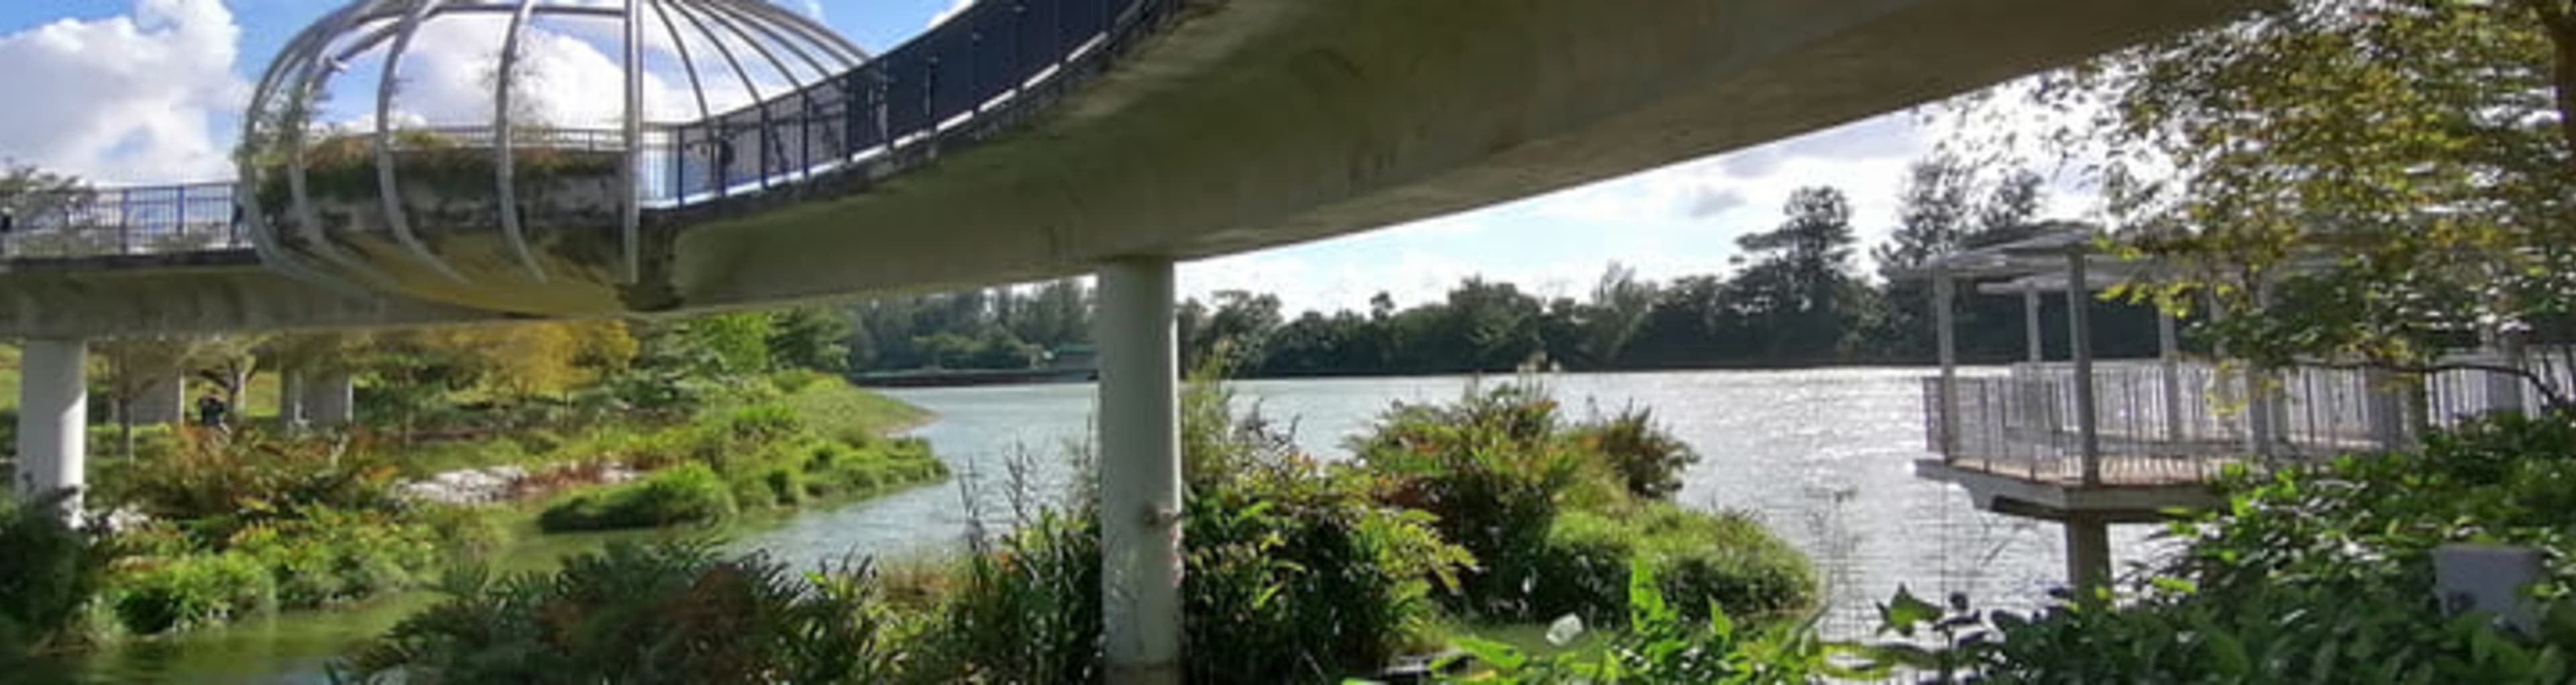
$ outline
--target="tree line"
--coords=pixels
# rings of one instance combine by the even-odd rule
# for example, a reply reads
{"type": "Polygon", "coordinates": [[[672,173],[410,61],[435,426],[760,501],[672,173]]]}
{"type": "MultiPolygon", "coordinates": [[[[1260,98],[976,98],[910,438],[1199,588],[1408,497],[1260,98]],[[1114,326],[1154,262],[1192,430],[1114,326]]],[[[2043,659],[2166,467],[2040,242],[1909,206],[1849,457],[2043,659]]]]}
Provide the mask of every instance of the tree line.
{"type": "MultiPolygon", "coordinates": [[[[1991,169],[1950,154],[1934,154],[1913,164],[1902,190],[1898,224],[1887,241],[1870,249],[1865,268],[1849,200],[1838,188],[1815,185],[1792,193],[1777,227],[1740,236],[1732,270],[1656,281],[1613,262],[1583,297],[1547,296],[1508,282],[1469,277],[1436,301],[1400,308],[1382,291],[1362,310],[1287,312],[1275,294],[1233,289],[1179,302],[1176,316],[1184,366],[1219,356],[1240,376],[1389,375],[1505,371],[1536,361],[1572,370],[1670,369],[1929,362],[1935,355],[1928,283],[1902,274],[1943,253],[2030,237],[2043,231],[2044,179],[2028,169],[1991,169]]],[[[1041,363],[1053,349],[1088,342],[1092,298],[1082,280],[1066,279],[1047,283],[875,300],[852,307],[852,370],[1022,368],[1041,363]]],[[[1958,326],[1961,355],[1971,361],[2017,360],[2024,355],[2023,304],[2018,296],[1976,296],[1973,283],[1962,283],[1958,326]]],[[[2097,303],[2095,348],[2105,357],[2155,354],[2155,311],[2144,304],[2097,303]]],[[[2045,297],[2043,335],[2054,359],[2067,355],[2063,295],[2045,297]]]]}

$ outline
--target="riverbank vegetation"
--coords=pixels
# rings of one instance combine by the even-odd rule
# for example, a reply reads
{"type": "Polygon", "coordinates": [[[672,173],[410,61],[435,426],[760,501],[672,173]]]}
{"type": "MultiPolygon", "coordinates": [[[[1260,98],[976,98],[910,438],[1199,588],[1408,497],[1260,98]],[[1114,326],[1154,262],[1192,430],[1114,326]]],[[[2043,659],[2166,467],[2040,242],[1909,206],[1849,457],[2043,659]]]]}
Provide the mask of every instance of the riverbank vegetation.
{"type": "MultiPolygon", "coordinates": [[[[1280,681],[1325,682],[1374,673],[1399,655],[1434,652],[1468,622],[1546,621],[1558,610],[1613,627],[1627,620],[1631,567],[1655,575],[1654,589],[1677,597],[1674,620],[1705,620],[1718,605],[1749,625],[1793,622],[1815,608],[1816,582],[1802,555],[1743,516],[1686,509],[1669,502],[1674,479],[1697,459],[1640,412],[1570,419],[1544,390],[1521,382],[1477,389],[1453,403],[1393,406],[1357,444],[1361,458],[1336,464],[1302,454],[1275,426],[1238,407],[1222,387],[1200,382],[1184,400],[1186,617],[1193,680],[1211,683],[1253,672],[1280,681]]],[[[452,599],[407,621],[349,661],[356,675],[454,680],[544,671],[570,680],[738,682],[1093,682],[1100,680],[1101,573],[1096,504],[1082,485],[1065,494],[1013,489],[1007,529],[978,530],[960,556],[881,566],[857,563],[797,580],[758,556],[727,558],[690,545],[622,547],[578,560],[553,573],[452,584],[452,599]],[[597,639],[582,626],[648,611],[661,619],[620,623],[620,639],[597,639]],[[572,645],[565,658],[520,659],[540,645],[572,645]],[[687,644],[688,649],[635,652],[649,644],[687,644]],[[568,622],[542,620],[540,610],[578,617],[568,622]],[[614,578],[621,592],[589,591],[614,578]]]]}
{"type": "Polygon", "coordinates": [[[235,369],[327,365],[360,378],[358,422],[326,428],[236,418],[232,427],[137,427],[135,439],[91,460],[86,509],[67,525],[55,500],[23,504],[0,532],[14,551],[0,566],[0,605],[25,608],[0,619],[0,655],[55,651],[150,636],[285,610],[329,608],[423,588],[456,563],[497,556],[514,538],[555,532],[712,524],[748,512],[843,501],[946,478],[946,468],[918,439],[889,436],[927,418],[919,409],[860,390],[838,377],[795,366],[800,342],[780,333],[779,315],[753,313],[646,326],[566,324],[388,332],[366,336],[276,337],[225,347],[268,360],[235,362],[235,369]]]}

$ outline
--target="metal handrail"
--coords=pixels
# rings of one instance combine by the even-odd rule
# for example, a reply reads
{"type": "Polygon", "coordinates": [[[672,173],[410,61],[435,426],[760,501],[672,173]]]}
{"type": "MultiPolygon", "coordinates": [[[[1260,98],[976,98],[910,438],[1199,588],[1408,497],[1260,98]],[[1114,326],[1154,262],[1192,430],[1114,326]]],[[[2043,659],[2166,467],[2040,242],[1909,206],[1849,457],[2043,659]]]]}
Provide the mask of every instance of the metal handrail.
{"type": "MultiPolygon", "coordinates": [[[[980,0],[935,28],[843,74],[700,121],[649,127],[638,156],[638,190],[644,205],[664,209],[707,203],[796,183],[858,162],[899,158],[904,150],[957,145],[981,135],[972,121],[1011,112],[1017,103],[1120,53],[1174,10],[1181,0],[980,0]]],[[[0,258],[79,257],[246,249],[249,245],[235,198],[236,181],[90,189],[0,197],[0,208],[8,208],[7,231],[0,233],[0,258]]],[[[511,137],[523,147],[589,152],[624,152],[621,131],[515,128],[511,137]]],[[[407,129],[396,140],[425,133],[470,149],[495,145],[496,131],[481,126],[407,129]]]]}

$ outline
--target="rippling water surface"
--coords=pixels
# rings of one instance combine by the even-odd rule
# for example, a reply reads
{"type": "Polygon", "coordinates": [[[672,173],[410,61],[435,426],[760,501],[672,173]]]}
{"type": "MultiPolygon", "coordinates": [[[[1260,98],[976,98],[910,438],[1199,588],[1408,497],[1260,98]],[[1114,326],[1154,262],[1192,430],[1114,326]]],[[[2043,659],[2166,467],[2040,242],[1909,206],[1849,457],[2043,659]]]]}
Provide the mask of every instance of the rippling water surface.
{"type": "MultiPolygon", "coordinates": [[[[1554,375],[1544,379],[1574,415],[1642,405],[1704,457],[1688,474],[1678,500],[1693,507],[1750,511],[1811,555],[1827,581],[1833,607],[1825,627],[1842,637],[1868,634],[1873,607],[1903,583],[1920,593],[1966,591],[1987,606],[2029,606],[2063,581],[2063,562],[2058,527],[1976,511],[1960,489],[1914,477],[1910,465],[1925,454],[1917,369],[1833,369],[1554,375]]],[[[889,393],[935,411],[940,419],[917,430],[959,473],[981,484],[973,507],[955,484],[921,488],[828,511],[811,512],[740,540],[738,548],[761,549],[803,565],[859,555],[902,556],[936,554],[959,546],[976,511],[995,524],[1009,519],[1004,493],[1014,453],[1036,467],[1023,474],[1044,489],[1060,489],[1072,474],[1066,464],[1085,439],[1095,408],[1090,384],[898,390],[889,393]]],[[[84,669],[93,681],[248,682],[315,679],[321,658],[399,614],[390,609],[319,618],[305,617],[102,655],[84,669]]],[[[1321,456],[1342,458],[1345,442],[1392,402],[1444,401],[1457,397],[1472,381],[1464,376],[1238,382],[1239,404],[1293,429],[1300,445],[1321,456]]],[[[2124,565],[2152,552],[2142,527],[2114,526],[2115,557],[2124,565]]]]}

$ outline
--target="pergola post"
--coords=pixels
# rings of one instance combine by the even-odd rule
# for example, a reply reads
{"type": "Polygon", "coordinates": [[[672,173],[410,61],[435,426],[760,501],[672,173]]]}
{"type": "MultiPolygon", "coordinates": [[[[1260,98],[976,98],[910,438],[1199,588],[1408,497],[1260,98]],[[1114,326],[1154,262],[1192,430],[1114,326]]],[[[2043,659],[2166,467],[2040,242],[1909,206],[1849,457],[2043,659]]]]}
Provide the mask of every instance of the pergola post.
{"type": "Polygon", "coordinates": [[[2169,312],[2160,312],[2158,316],[2158,337],[2162,384],[2161,398],[2165,417],[2165,438],[2167,442],[2179,446],[2185,439],[2185,423],[2181,390],[2180,355],[2177,317],[2169,312]]]}
{"type": "Polygon", "coordinates": [[[288,431],[300,431],[307,425],[306,387],[311,378],[311,374],[302,370],[288,369],[281,372],[280,377],[279,407],[278,416],[280,424],[288,431]]]}
{"type": "Polygon", "coordinates": [[[1133,257],[1110,261],[1099,268],[1098,309],[1094,336],[1099,345],[1099,484],[1103,563],[1102,585],[1108,683],[1178,684],[1181,679],[1182,584],[1181,530],[1182,482],[1178,417],[1178,354],[1174,323],[1174,265],[1167,257],[1133,257]]]}
{"type": "Polygon", "coordinates": [[[2065,542],[2068,580],[2080,605],[2096,602],[2096,592],[2110,584],[2112,565],[2107,523],[2101,519],[2080,515],[2070,515],[2061,522],[2065,542]]]}
{"type": "MultiPolygon", "coordinates": [[[[2513,375],[2495,372],[2486,372],[2485,377],[2486,411],[2525,411],[2523,380],[2513,375]]],[[[2487,327],[2481,334],[2484,350],[2493,357],[2497,365],[2512,368],[2521,368],[2525,366],[2524,354],[2518,336],[2504,330],[2500,325],[2487,327]]]]}
{"type": "Polygon", "coordinates": [[[2022,296],[2024,307],[2026,360],[2033,364],[2043,363],[2046,359],[2042,327],[2042,298],[2036,286],[2026,281],[2022,285],[2022,296]]]}
{"type": "MultiPolygon", "coordinates": [[[[2269,386],[2269,370],[2248,361],[2244,374],[2248,418],[2247,427],[2249,450],[2258,460],[2268,463],[2274,455],[2277,428],[2274,421],[2276,417],[2269,386]]],[[[2258,280],[2253,286],[2257,309],[2267,309],[2270,305],[2270,290],[2266,282],[2258,280]]]]}
{"type": "Polygon", "coordinates": [[[2086,247],[2079,244],[2068,249],[2068,276],[2067,297],[2073,384],[2083,484],[2091,487],[2101,484],[2100,449],[2096,411],[2096,390],[2093,377],[2090,318],[2089,313],[2091,296],[2087,271],[2088,257],[2086,247]]]}
{"type": "Polygon", "coordinates": [[[1940,446],[1944,460],[1957,458],[1959,420],[1956,370],[1957,364],[1954,306],[1956,282],[1945,267],[1936,270],[1934,278],[1933,316],[1936,329],[1936,343],[1940,369],[1938,388],[1940,446]]]}
{"type": "Polygon", "coordinates": [[[18,464],[14,479],[20,495],[37,496],[69,488],[73,493],[63,504],[65,517],[75,517],[81,510],[81,491],[85,482],[85,459],[87,418],[86,339],[29,339],[23,343],[21,358],[20,400],[16,441],[18,464]]]}

